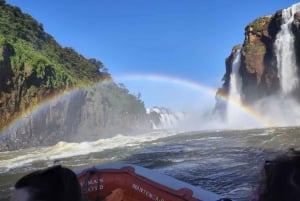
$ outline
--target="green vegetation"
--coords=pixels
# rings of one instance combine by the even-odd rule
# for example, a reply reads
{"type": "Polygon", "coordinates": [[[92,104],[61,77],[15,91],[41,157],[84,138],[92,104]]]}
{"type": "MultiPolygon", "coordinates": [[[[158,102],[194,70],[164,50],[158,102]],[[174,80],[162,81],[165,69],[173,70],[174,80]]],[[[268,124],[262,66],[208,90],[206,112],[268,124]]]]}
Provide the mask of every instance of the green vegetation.
{"type": "Polygon", "coordinates": [[[265,45],[261,44],[250,44],[250,43],[246,41],[245,46],[244,44],[244,48],[245,52],[250,53],[250,52],[253,53],[264,54],[266,53],[266,49],[265,45]]]}
{"type": "Polygon", "coordinates": [[[255,20],[250,24],[248,26],[252,27],[252,32],[254,33],[261,32],[263,30],[263,26],[270,21],[271,18],[269,16],[266,16],[259,18],[255,20]]]}
{"type": "MultiPolygon", "coordinates": [[[[4,127],[15,118],[34,107],[42,101],[53,95],[72,88],[78,88],[104,81],[112,81],[110,74],[101,61],[94,59],[88,59],[78,53],[74,49],[67,47],[62,47],[48,34],[43,30],[43,25],[39,23],[29,15],[22,13],[19,8],[6,4],[4,0],[0,0],[0,129],[4,127]]],[[[144,104],[138,99],[140,98],[129,94],[127,89],[121,85],[117,85],[113,83],[109,88],[101,88],[101,93],[95,96],[101,96],[102,103],[98,102],[99,111],[103,111],[107,114],[112,114],[106,121],[107,125],[112,124],[108,121],[115,118],[119,120],[118,115],[135,114],[145,114],[144,104]]],[[[128,121],[136,115],[128,115],[128,121]]],[[[95,93],[95,90],[90,92],[95,93]]]]}
{"type": "Polygon", "coordinates": [[[253,41],[253,38],[257,37],[259,38],[263,36],[263,32],[265,24],[270,22],[271,18],[270,16],[265,16],[255,20],[250,24],[248,25],[246,29],[247,33],[246,34],[247,36],[244,43],[243,48],[245,52],[250,53],[261,54],[265,54],[266,52],[266,48],[264,44],[253,41]]]}
{"type": "MultiPolygon", "coordinates": [[[[137,122],[146,117],[146,113],[144,103],[136,96],[130,94],[123,84],[118,84],[112,83],[103,84],[90,88],[87,95],[87,99],[92,108],[98,108],[95,110],[99,111],[99,117],[93,119],[103,119],[97,122],[102,122],[102,127],[119,127],[121,125],[129,127],[133,122],[137,122]]],[[[96,125],[88,125],[88,127],[92,127],[96,125]]]]}
{"type": "Polygon", "coordinates": [[[20,71],[24,68],[21,66],[25,63],[30,66],[33,65],[40,78],[44,76],[43,71],[47,66],[51,66],[57,74],[57,77],[61,79],[67,79],[69,84],[75,82],[69,81],[71,75],[78,85],[85,85],[106,79],[110,79],[110,75],[105,69],[102,63],[94,59],[86,59],[71,48],[63,48],[48,34],[43,30],[43,26],[27,14],[23,14],[19,8],[5,4],[5,1],[0,1],[0,40],[2,45],[9,43],[15,51],[15,57],[21,57],[13,59],[15,63],[12,63],[14,68],[20,71]],[[24,55],[28,49],[31,52],[24,55]],[[31,61],[27,61],[29,57],[31,61]],[[24,63],[25,59],[27,62],[24,63]]]}

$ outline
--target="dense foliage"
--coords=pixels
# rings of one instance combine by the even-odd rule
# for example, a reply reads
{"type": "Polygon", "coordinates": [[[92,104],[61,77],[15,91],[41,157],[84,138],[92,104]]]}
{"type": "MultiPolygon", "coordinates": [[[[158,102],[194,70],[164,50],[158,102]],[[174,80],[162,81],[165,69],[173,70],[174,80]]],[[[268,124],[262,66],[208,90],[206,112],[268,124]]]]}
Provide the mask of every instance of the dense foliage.
{"type": "MultiPolygon", "coordinates": [[[[146,113],[144,103],[136,96],[132,95],[128,93],[129,91],[125,88],[123,84],[118,85],[112,82],[104,84],[98,85],[88,88],[87,98],[86,105],[89,105],[89,108],[92,108],[98,112],[90,111],[88,116],[93,118],[88,118],[87,117],[88,121],[84,120],[83,122],[88,123],[87,128],[99,127],[104,128],[113,128],[118,129],[122,128],[123,131],[127,130],[131,127],[139,125],[146,125],[141,123],[146,121],[146,113]]],[[[89,112],[86,109],[85,112],[89,112]]]]}
{"type": "MultiPolygon", "coordinates": [[[[264,29],[266,29],[272,18],[271,16],[265,16],[256,19],[251,23],[247,25],[246,29],[246,33],[247,31],[251,34],[248,36],[246,36],[244,44],[244,50],[246,53],[265,54],[267,50],[266,49],[265,44],[261,43],[259,44],[252,41],[255,37],[261,38],[266,37],[268,37],[263,35],[267,33],[263,33],[264,29]]],[[[267,41],[265,40],[267,39],[263,40],[261,41],[267,41]]]]}
{"type": "Polygon", "coordinates": [[[263,31],[263,27],[268,23],[270,22],[271,18],[270,16],[263,16],[265,17],[256,18],[258,19],[254,20],[251,24],[247,25],[252,27],[252,31],[255,35],[255,33],[263,31]]]}
{"type": "MultiPolygon", "coordinates": [[[[99,81],[106,78],[111,78],[101,62],[94,59],[86,59],[71,48],[63,48],[48,34],[44,30],[42,24],[39,23],[29,15],[22,13],[19,8],[7,4],[2,0],[0,3],[0,36],[6,39],[14,48],[19,49],[24,47],[31,50],[30,57],[34,56],[35,63],[40,58],[47,57],[49,61],[47,62],[40,62],[39,69],[44,68],[49,64],[51,64],[55,70],[63,69],[65,73],[71,75],[74,79],[78,81],[78,84],[85,84],[91,82],[99,81]]],[[[16,55],[20,55],[21,52],[15,51],[16,55]]],[[[20,65],[20,63],[15,63],[15,65],[20,65]]]]}
{"type": "MultiPolygon", "coordinates": [[[[95,59],[88,59],[78,53],[74,49],[67,47],[63,48],[55,41],[53,37],[45,32],[42,25],[35,20],[30,15],[22,13],[19,8],[6,4],[4,0],[0,0],[0,129],[8,125],[11,121],[37,105],[49,97],[66,90],[94,84],[99,82],[108,81],[112,82],[112,79],[106,67],[99,61],[95,59]]],[[[111,114],[134,113],[138,112],[145,113],[144,104],[137,98],[129,94],[127,89],[114,84],[115,87],[109,89],[102,89],[101,97],[103,101],[99,103],[99,107],[103,107],[102,111],[111,114]]],[[[106,118],[108,122],[109,120],[117,117],[106,118]]]]}

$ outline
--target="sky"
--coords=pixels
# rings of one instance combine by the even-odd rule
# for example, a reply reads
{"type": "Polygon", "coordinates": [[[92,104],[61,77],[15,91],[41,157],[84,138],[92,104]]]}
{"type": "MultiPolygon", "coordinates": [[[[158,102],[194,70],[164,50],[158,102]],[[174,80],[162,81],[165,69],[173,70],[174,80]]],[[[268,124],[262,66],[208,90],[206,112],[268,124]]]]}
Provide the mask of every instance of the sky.
{"type": "Polygon", "coordinates": [[[23,12],[29,14],[42,24],[46,32],[53,36],[58,43],[65,47],[71,47],[87,58],[95,58],[103,62],[117,83],[123,83],[134,96],[141,92],[141,98],[144,102],[146,107],[161,106],[176,110],[191,110],[213,105],[215,92],[217,88],[222,86],[222,78],[225,72],[225,59],[229,56],[234,45],[242,44],[244,40],[244,30],[246,26],[258,17],[273,14],[277,11],[288,7],[298,2],[295,0],[165,0],[35,0],[6,0],[7,3],[20,7],[23,12]]]}

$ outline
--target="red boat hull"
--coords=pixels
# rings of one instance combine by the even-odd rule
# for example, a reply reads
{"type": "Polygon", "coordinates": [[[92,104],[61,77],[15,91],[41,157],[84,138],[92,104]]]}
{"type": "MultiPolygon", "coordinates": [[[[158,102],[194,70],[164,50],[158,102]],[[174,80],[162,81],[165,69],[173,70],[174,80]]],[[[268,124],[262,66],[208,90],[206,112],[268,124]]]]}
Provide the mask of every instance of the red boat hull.
{"type": "MultiPolygon", "coordinates": [[[[156,181],[157,175],[154,171],[148,170],[138,167],[140,172],[142,173],[146,170],[147,176],[140,174],[135,171],[138,166],[129,166],[125,166],[118,168],[102,167],[104,168],[95,167],[82,170],[77,173],[83,193],[89,200],[95,200],[100,197],[100,198],[105,197],[111,193],[114,189],[120,188],[124,190],[124,196],[123,201],[198,201],[217,200],[221,198],[221,197],[217,195],[199,188],[199,189],[203,195],[203,199],[198,196],[194,198],[195,189],[185,188],[184,186],[181,188],[176,188],[177,182],[183,183],[173,178],[168,182],[172,185],[166,185],[156,181]]],[[[166,180],[171,179],[165,175],[161,175],[161,179],[166,180]]]]}

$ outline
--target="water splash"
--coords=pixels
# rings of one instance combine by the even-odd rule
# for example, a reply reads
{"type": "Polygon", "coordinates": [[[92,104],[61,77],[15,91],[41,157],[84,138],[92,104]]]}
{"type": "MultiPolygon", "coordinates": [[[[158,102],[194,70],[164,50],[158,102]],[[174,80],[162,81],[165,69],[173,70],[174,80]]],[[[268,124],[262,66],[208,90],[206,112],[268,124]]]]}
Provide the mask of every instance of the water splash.
{"type": "MultiPolygon", "coordinates": [[[[19,168],[24,168],[28,167],[31,169],[35,166],[39,165],[48,166],[54,165],[53,164],[56,159],[59,161],[64,159],[71,158],[76,156],[78,159],[71,159],[73,164],[78,160],[80,160],[78,156],[82,156],[94,153],[104,153],[105,158],[100,158],[100,160],[112,161],[117,159],[124,158],[129,154],[130,154],[130,150],[134,150],[142,146],[148,145],[152,143],[159,139],[172,136],[177,134],[176,132],[158,131],[152,131],[154,132],[145,133],[133,136],[119,135],[109,138],[104,139],[100,138],[94,141],[85,141],[76,143],[61,141],[56,144],[52,146],[48,146],[36,148],[30,148],[7,152],[1,152],[0,159],[0,174],[6,173],[10,171],[16,170],[19,168]],[[118,148],[124,151],[122,156],[108,150],[112,150],[116,151],[118,148]]],[[[89,158],[89,163],[92,163],[89,158]]]]}
{"type": "Polygon", "coordinates": [[[282,22],[281,29],[276,37],[275,46],[275,53],[277,58],[277,62],[281,87],[283,94],[288,94],[298,87],[299,83],[299,79],[297,75],[297,68],[294,45],[295,39],[291,29],[291,25],[294,19],[294,14],[300,10],[300,2],[282,11],[282,22]]]}

